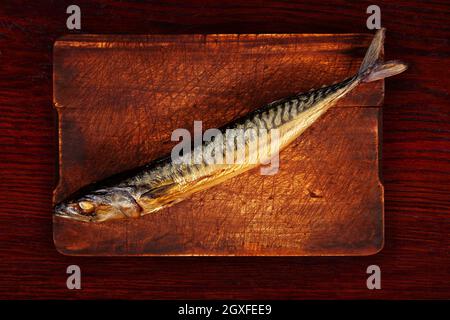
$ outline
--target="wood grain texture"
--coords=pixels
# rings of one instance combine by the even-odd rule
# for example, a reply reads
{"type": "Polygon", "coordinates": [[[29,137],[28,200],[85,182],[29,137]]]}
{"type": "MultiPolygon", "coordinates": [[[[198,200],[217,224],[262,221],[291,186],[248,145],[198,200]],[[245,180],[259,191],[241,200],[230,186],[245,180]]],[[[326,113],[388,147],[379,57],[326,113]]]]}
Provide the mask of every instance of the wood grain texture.
{"type": "MultiPolygon", "coordinates": [[[[57,41],[54,48],[54,103],[59,114],[60,182],[55,192],[57,203],[83,186],[122,171],[143,165],[170,152],[175,144],[170,137],[175,128],[185,128],[192,131],[194,121],[203,121],[203,130],[219,127],[269,102],[349,77],[356,73],[373,36],[367,35],[221,35],[143,36],[100,36],[90,35],[65,37],[57,41]]],[[[279,172],[272,176],[260,175],[258,168],[208,190],[199,193],[182,203],[134,221],[124,220],[99,224],[85,223],[55,217],[54,234],[55,245],[61,253],[80,255],[367,255],[379,251],[383,244],[383,199],[378,170],[378,119],[383,96],[383,80],[360,86],[338,104],[327,116],[322,118],[303,136],[281,153],[279,172]]]]}
{"type": "MultiPolygon", "coordinates": [[[[4,1],[0,7],[0,129],[0,201],[0,295],[4,298],[245,298],[449,298],[450,206],[450,116],[448,98],[449,78],[444,76],[449,64],[449,6],[447,2],[379,1],[382,12],[382,24],[388,29],[385,50],[387,59],[401,58],[410,64],[410,69],[400,76],[386,80],[386,91],[383,109],[383,128],[382,171],[385,189],[385,247],[378,255],[366,257],[260,257],[222,258],[218,257],[142,258],[86,258],[61,256],[54,248],[52,238],[51,197],[56,182],[57,138],[55,115],[52,106],[52,47],[55,40],[65,34],[66,4],[62,2],[35,3],[22,1],[4,1]],[[74,292],[66,290],[66,266],[77,263],[83,269],[83,290],[74,292]],[[366,267],[375,263],[382,268],[382,291],[366,290],[366,267]]],[[[236,1],[227,5],[211,4],[203,1],[159,2],[144,4],[107,1],[76,1],[83,11],[83,33],[172,33],[365,33],[366,8],[373,2],[328,1],[324,2],[236,1]]]]}

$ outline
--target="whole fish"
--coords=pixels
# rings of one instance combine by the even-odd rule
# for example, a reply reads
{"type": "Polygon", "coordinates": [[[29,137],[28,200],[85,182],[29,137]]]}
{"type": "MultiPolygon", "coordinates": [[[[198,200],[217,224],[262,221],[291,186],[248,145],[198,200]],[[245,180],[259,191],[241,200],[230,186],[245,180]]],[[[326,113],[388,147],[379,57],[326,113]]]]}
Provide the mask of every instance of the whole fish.
{"type": "Polygon", "coordinates": [[[207,189],[258,165],[258,161],[250,161],[251,156],[261,163],[271,156],[269,139],[261,146],[258,132],[277,130],[279,148],[282,149],[298,137],[336,102],[362,82],[370,82],[402,73],[408,67],[403,62],[395,60],[384,62],[379,57],[383,46],[385,29],[381,29],[375,35],[357,74],[338,83],[276,101],[262,107],[222,128],[222,132],[231,129],[256,129],[257,135],[246,135],[243,141],[233,141],[230,146],[229,140],[213,139],[200,145],[201,150],[224,150],[223,155],[243,149],[246,156],[242,162],[236,164],[195,161],[194,156],[189,155],[190,161],[183,162],[175,161],[171,155],[152,162],[144,166],[91,185],[82,189],[65,201],[56,205],[54,213],[58,216],[88,222],[99,222],[113,219],[134,218],[160,210],[183,200],[196,192],[207,189]],[[254,155],[256,149],[259,153],[254,155]]]}

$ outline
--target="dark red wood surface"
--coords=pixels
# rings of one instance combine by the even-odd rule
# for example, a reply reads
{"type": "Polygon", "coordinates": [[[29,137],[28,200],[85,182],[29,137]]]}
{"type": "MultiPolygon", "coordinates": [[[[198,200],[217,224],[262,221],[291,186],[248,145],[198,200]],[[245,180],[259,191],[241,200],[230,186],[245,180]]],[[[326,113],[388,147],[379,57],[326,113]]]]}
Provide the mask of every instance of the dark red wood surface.
{"type": "MultiPolygon", "coordinates": [[[[401,77],[386,80],[386,91],[383,112],[383,128],[382,171],[385,188],[385,247],[378,255],[364,257],[245,257],[111,258],[65,257],[55,250],[52,239],[51,195],[57,179],[57,140],[55,114],[52,107],[52,46],[56,38],[69,32],[65,26],[67,2],[1,1],[0,11],[0,297],[7,298],[328,298],[450,298],[450,111],[448,89],[450,8],[447,2],[376,2],[381,8],[383,26],[388,28],[385,49],[386,58],[400,58],[410,63],[410,69],[401,77]],[[82,291],[66,290],[66,266],[77,263],[82,269],[82,291]],[[380,265],[382,272],[382,290],[366,290],[366,267],[372,264],[380,265]]],[[[82,11],[82,33],[333,33],[366,32],[366,9],[372,2],[335,1],[302,3],[278,1],[235,1],[222,5],[200,1],[155,2],[144,4],[103,1],[76,1],[82,11]]]]}

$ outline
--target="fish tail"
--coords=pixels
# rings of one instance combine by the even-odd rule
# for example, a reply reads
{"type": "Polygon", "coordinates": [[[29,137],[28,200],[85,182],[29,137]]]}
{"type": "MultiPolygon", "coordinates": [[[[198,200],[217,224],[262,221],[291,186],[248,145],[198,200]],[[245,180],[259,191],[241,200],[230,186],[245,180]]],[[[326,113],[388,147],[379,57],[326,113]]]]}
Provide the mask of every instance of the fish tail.
{"type": "Polygon", "coordinates": [[[401,73],[407,69],[407,65],[403,62],[398,60],[394,60],[383,62],[380,56],[383,52],[383,48],[385,35],[385,28],[381,28],[383,29],[378,30],[373,39],[370,46],[367,51],[358,73],[359,78],[363,82],[370,82],[386,78],[401,73]]]}

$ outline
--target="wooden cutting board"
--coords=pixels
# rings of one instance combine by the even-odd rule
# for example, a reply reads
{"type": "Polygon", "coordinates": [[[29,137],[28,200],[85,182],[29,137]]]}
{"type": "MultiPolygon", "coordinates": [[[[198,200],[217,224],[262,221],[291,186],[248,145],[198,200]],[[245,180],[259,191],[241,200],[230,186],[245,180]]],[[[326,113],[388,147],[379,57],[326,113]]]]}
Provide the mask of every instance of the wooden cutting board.
{"type": "MultiPolygon", "coordinates": [[[[193,132],[193,120],[203,120],[203,129],[218,127],[271,101],[302,91],[339,81],[355,73],[373,36],[361,34],[318,35],[310,34],[222,35],[142,35],[138,36],[72,35],[56,41],[54,48],[54,105],[58,113],[59,127],[59,183],[54,193],[54,201],[58,202],[84,185],[143,164],[168,153],[176,143],[169,139],[175,128],[185,128],[193,132]]],[[[165,210],[133,220],[124,220],[93,224],[54,218],[54,242],[60,253],[72,255],[366,255],[377,253],[383,247],[383,188],[379,180],[380,115],[384,92],[384,81],[376,81],[359,87],[314,124],[309,130],[280,154],[280,171],[272,176],[259,175],[259,169],[250,171],[165,210]]]]}

